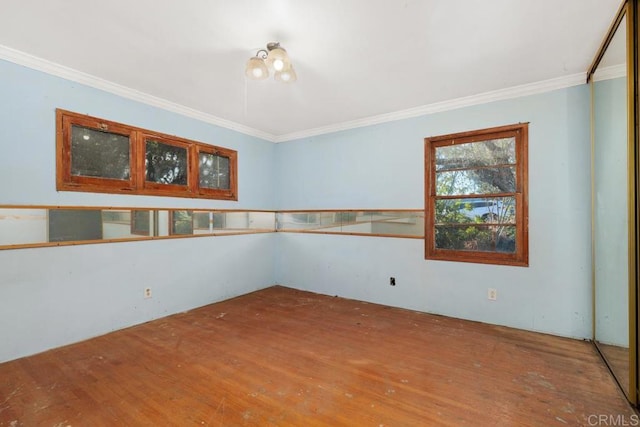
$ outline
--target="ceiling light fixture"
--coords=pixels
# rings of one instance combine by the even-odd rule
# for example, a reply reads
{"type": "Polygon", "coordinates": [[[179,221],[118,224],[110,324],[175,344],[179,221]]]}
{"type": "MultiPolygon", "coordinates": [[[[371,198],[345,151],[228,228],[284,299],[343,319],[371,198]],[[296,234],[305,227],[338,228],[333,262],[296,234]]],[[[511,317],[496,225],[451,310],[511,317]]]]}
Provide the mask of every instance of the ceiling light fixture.
{"type": "Polygon", "coordinates": [[[255,80],[261,80],[266,79],[269,75],[269,70],[274,71],[274,79],[281,82],[289,83],[297,80],[297,76],[294,70],[289,57],[285,49],[280,46],[279,42],[271,42],[267,44],[266,49],[261,49],[257,51],[256,55],[248,60],[245,73],[248,78],[255,80]]]}

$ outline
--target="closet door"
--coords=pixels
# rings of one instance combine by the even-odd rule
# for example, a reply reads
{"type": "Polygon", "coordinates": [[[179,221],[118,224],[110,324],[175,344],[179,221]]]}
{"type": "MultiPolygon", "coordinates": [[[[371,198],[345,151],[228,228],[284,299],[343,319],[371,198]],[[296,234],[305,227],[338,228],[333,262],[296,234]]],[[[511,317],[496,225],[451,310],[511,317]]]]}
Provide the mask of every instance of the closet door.
{"type": "Polygon", "coordinates": [[[635,405],[638,399],[637,386],[637,258],[637,161],[636,106],[634,101],[636,92],[637,70],[635,31],[635,22],[638,0],[628,0],[622,7],[589,73],[592,97],[592,191],[594,311],[594,342],[630,402],[635,405]]]}

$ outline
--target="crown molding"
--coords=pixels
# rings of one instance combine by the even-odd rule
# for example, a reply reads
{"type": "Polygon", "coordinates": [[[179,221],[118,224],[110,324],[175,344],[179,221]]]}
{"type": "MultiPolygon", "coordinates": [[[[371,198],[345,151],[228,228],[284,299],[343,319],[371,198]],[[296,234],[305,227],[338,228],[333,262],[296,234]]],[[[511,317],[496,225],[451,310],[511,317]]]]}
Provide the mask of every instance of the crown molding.
{"type": "MultiPolygon", "coordinates": [[[[291,133],[279,135],[275,135],[262,131],[157,97],[106,80],[29,54],[0,44],[0,58],[23,66],[98,89],[123,97],[234,131],[275,143],[284,142],[357,128],[421,116],[502,100],[537,94],[583,84],[586,80],[586,73],[580,73],[532,83],[425,105],[408,109],[291,133]]],[[[620,77],[620,66],[615,66],[603,71],[604,76],[599,79],[620,77]]]]}
{"type": "Polygon", "coordinates": [[[512,87],[478,94],[421,106],[404,110],[369,117],[287,134],[276,136],[274,143],[278,143],[325,134],[394,121],[422,116],[486,103],[542,93],[578,85],[585,84],[586,80],[586,73],[579,73],[570,75],[532,83],[512,87]]]}
{"type": "Polygon", "coordinates": [[[247,135],[263,139],[271,142],[275,142],[276,137],[271,134],[191,108],[121,85],[112,82],[26,53],[0,44],[0,59],[4,60],[78,83],[98,89],[132,100],[156,107],[188,117],[247,135]]]}
{"type": "Polygon", "coordinates": [[[596,69],[592,76],[593,81],[600,81],[613,79],[627,76],[627,68],[625,63],[596,69]]]}

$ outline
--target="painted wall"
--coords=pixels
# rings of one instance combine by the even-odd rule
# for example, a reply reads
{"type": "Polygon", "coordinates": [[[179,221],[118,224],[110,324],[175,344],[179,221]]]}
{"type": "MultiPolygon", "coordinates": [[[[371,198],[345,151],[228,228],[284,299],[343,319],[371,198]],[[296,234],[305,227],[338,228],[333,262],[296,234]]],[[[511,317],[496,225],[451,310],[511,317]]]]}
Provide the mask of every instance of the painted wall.
{"type": "Polygon", "coordinates": [[[530,268],[425,261],[422,240],[283,233],[4,251],[0,253],[0,361],[8,360],[259,289],[276,282],[303,289],[481,321],[575,337],[591,336],[589,93],[584,86],[336,133],[276,145],[12,64],[0,60],[0,183],[0,204],[30,204],[199,208],[275,209],[423,208],[423,137],[526,121],[530,122],[530,268]],[[239,202],[65,192],[55,191],[55,111],[57,107],[235,149],[239,152],[239,202]],[[488,286],[498,290],[498,300],[490,303],[486,297],[488,286]],[[142,289],[151,285],[154,298],[142,299],[142,289]],[[397,286],[389,287],[389,276],[397,277],[397,286]]]}
{"type": "MultiPolygon", "coordinates": [[[[129,100],[72,82],[0,60],[0,183],[0,204],[118,206],[194,208],[271,209],[274,199],[272,170],[275,148],[272,143],[129,100]],[[238,150],[239,202],[55,191],[55,111],[56,107],[238,150]]],[[[204,238],[0,251],[0,362],[23,356],[259,289],[274,283],[273,234],[204,238]],[[152,286],[153,298],[143,300],[143,287],[152,286]]]]}
{"type": "Polygon", "coordinates": [[[171,206],[184,207],[256,209],[270,209],[273,204],[273,192],[272,167],[274,160],[274,148],[272,143],[127,99],[8,62],[0,60],[0,124],[0,145],[3,149],[10,147],[0,158],[0,182],[15,184],[4,185],[0,191],[0,204],[30,204],[65,205],[158,207],[171,206]],[[233,149],[238,151],[238,186],[239,198],[238,202],[180,198],[168,198],[153,196],[125,196],[94,193],[55,192],[55,108],[61,108],[155,131],[233,149]]]}
{"type": "Polygon", "coordinates": [[[276,278],[282,284],[325,294],[336,295],[485,322],[579,338],[591,337],[590,139],[589,88],[584,85],[556,91],[314,137],[278,144],[276,150],[277,207],[285,209],[424,208],[424,137],[529,121],[529,198],[530,266],[526,268],[424,260],[423,240],[279,233],[276,278]],[[497,288],[497,301],[487,301],[487,288],[497,288]],[[396,276],[397,286],[389,287],[389,276],[396,276]]]}

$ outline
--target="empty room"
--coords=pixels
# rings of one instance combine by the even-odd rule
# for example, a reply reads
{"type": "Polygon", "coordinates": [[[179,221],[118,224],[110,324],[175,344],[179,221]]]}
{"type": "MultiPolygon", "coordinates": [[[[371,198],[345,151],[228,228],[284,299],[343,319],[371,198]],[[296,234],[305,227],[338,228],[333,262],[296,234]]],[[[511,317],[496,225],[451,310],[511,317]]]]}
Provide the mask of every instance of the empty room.
{"type": "Polygon", "coordinates": [[[9,0],[0,2],[0,413],[0,426],[565,426],[640,426],[638,380],[639,160],[639,0],[347,0],[181,1],[9,0]]]}

